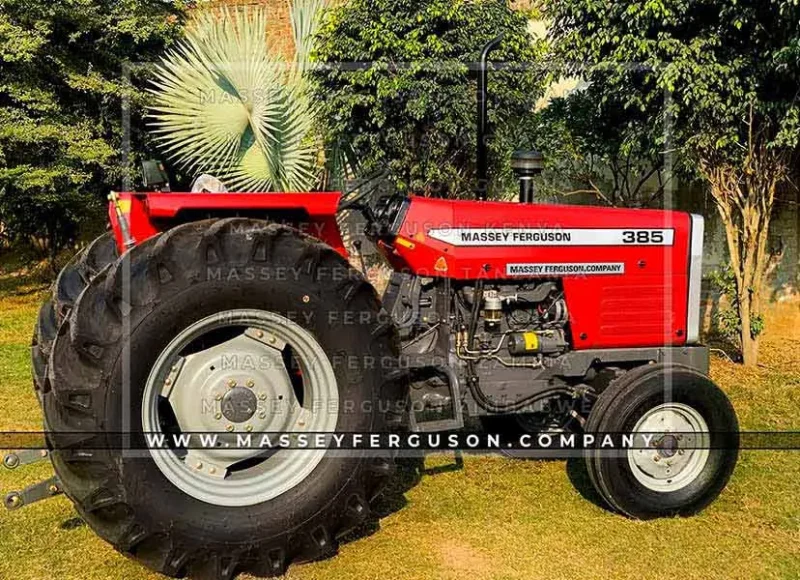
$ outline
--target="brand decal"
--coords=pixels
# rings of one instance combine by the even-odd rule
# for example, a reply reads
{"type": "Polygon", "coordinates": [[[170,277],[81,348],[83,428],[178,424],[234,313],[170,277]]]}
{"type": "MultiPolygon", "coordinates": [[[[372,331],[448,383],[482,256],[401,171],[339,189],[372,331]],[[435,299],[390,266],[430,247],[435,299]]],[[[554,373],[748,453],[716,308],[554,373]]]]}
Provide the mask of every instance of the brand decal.
{"type": "Polygon", "coordinates": [[[611,275],[624,274],[624,263],[509,263],[506,267],[506,275],[511,276],[554,276],[577,275],[611,275]]]}
{"type": "Polygon", "coordinates": [[[673,245],[674,229],[661,229],[555,228],[443,228],[429,230],[428,237],[456,246],[555,246],[570,245],[585,246],[646,245],[669,246],[673,245]]]}

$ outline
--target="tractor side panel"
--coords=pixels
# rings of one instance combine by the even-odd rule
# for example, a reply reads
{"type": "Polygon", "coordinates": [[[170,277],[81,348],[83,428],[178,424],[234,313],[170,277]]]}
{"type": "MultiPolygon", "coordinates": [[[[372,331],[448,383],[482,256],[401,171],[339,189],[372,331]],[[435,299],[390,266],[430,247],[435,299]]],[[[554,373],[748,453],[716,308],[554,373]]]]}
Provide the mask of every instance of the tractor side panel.
{"type": "MultiPolygon", "coordinates": [[[[140,243],[159,232],[189,221],[218,217],[251,217],[284,223],[324,242],[346,258],[347,254],[341,237],[336,219],[336,213],[340,197],[340,193],[235,193],[223,194],[177,193],[119,193],[118,207],[127,223],[134,245],[140,243]]],[[[125,244],[114,202],[109,204],[109,216],[120,252],[125,250],[125,244]]]]}
{"type": "Polygon", "coordinates": [[[575,349],[676,345],[686,344],[691,218],[684,212],[590,207],[427,199],[413,197],[395,241],[385,251],[395,267],[424,276],[446,276],[461,280],[485,279],[511,281],[541,277],[561,279],[570,317],[570,327],[575,349]]]}

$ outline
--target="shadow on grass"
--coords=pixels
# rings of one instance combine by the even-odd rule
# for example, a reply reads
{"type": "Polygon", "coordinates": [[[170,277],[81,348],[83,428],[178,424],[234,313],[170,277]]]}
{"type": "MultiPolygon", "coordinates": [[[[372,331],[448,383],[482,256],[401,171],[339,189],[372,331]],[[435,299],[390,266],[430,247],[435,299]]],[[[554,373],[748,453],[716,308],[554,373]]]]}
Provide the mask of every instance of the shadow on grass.
{"type": "MultiPolygon", "coordinates": [[[[405,494],[419,483],[423,476],[431,476],[463,469],[463,456],[457,452],[452,463],[425,468],[424,455],[416,457],[407,457],[397,460],[397,471],[381,495],[375,502],[369,519],[360,526],[340,538],[340,544],[352,542],[372,535],[380,530],[380,520],[403,509],[408,504],[405,494]]],[[[608,512],[613,512],[595,489],[590,480],[583,457],[571,457],[566,460],[566,474],[571,483],[584,499],[608,512]]],[[[509,460],[545,462],[564,461],[564,457],[546,456],[525,456],[505,454],[509,460]]]]}
{"type": "Polygon", "coordinates": [[[44,272],[35,266],[20,267],[13,269],[9,269],[0,259],[0,297],[11,296],[23,296],[38,293],[47,289],[54,279],[54,276],[49,272],[44,272]]]}
{"type": "Polygon", "coordinates": [[[565,461],[565,467],[567,476],[573,486],[584,499],[608,512],[614,513],[609,507],[595,488],[588,473],[584,458],[580,456],[571,456],[566,458],[558,452],[538,451],[502,451],[502,454],[511,459],[520,461],[543,462],[556,462],[565,461]]]}
{"type": "Polygon", "coordinates": [[[421,454],[419,457],[413,457],[401,458],[396,461],[397,468],[394,475],[387,484],[382,493],[373,503],[371,513],[367,520],[357,527],[339,538],[340,544],[346,544],[369,536],[377,532],[380,528],[380,520],[404,508],[408,504],[405,494],[419,483],[424,472],[424,458],[421,454]]]}
{"type": "Polygon", "coordinates": [[[571,483],[583,498],[608,512],[612,511],[597,491],[591,481],[584,459],[581,457],[570,457],[566,463],[566,473],[571,483]]]}
{"type": "Polygon", "coordinates": [[[64,521],[59,525],[59,529],[67,531],[77,529],[86,525],[85,521],[79,517],[73,517],[64,521]]]}

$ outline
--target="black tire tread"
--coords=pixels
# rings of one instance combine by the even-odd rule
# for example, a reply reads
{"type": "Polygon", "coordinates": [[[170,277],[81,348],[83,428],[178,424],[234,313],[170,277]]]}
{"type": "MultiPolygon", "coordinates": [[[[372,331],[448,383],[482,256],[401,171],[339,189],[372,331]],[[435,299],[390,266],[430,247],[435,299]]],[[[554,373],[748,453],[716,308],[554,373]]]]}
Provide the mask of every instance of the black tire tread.
{"type": "MultiPolygon", "coordinates": [[[[200,278],[208,265],[226,261],[239,262],[279,261],[298,268],[316,278],[323,264],[348,269],[347,281],[336,289],[351,302],[358,300],[374,314],[372,351],[376,357],[397,354],[397,336],[380,328],[380,304],[371,285],[336,252],[324,244],[289,227],[243,218],[203,220],[181,225],[147,240],[92,276],[63,321],[50,353],[49,380],[53,387],[44,400],[44,411],[52,431],[59,432],[57,446],[66,451],[57,453],[53,461],[65,491],[89,525],[118,550],[132,556],[159,572],[172,576],[190,575],[199,578],[231,578],[244,569],[269,577],[283,574],[290,563],[314,560],[336,553],[337,539],[369,517],[369,501],[376,497],[393,473],[394,463],[390,457],[365,460],[359,473],[354,473],[347,487],[326,508],[313,529],[301,525],[287,534],[287,540],[272,545],[254,544],[234,553],[183,545],[180,538],[164,537],[164,531],[148,530],[127,503],[124,490],[116,482],[116,466],[107,452],[92,451],[91,458],[84,455],[85,436],[68,437],[69,432],[102,431],[103,380],[111,374],[122,339],[120,312],[127,311],[131,328],[136,328],[165,293],[190,286],[200,278]],[[238,229],[253,229],[252,235],[240,236],[238,244],[225,244],[225,237],[238,229]],[[124,273],[130,272],[129,292],[123,293],[124,273]]],[[[400,384],[384,383],[378,396],[385,400],[401,400],[404,395],[400,384]]],[[[313,298],[319,300],[336,285],[319,283],[308,289],[313,298]]],[[[384,429],[391,419],[375,413],[376,430],[384,429]]],[[[64,296],[72,296],[73,292],[65,277],[64,296]]]]}
{"type": "MultiPolygon", "coordinates": [[[[650,374],[661,372],[661,367],[657,365],[644,365],[627,371],[612,381],[608,385],[600,394],[591,410],[583,431],[589,433],[598,433],[603,431],[601,423],[607,416],[606,410],[617,398],[625,386],[650,374]]],[[[584,454],[585,462],[590,481],[606,503],[614,510],[618,512],[622,511],[609,495],[607,489],[600,480],[598,473],[598,455],[587,450],[584,454]]]]}
{"type": "Polygon", "coordinates": [[[60,325],[73,307],[75,301],[95,276],[105,267],[116,259],[118,255],[115,241],[112,232],[107,232],[97,238],[75,255],[60,273],[51,289],[51,296],[41,307],[37,320],[31,346],[31,352],[34,388],[37,393],[49,390],[48,369],[51,349],[60,325]]]}

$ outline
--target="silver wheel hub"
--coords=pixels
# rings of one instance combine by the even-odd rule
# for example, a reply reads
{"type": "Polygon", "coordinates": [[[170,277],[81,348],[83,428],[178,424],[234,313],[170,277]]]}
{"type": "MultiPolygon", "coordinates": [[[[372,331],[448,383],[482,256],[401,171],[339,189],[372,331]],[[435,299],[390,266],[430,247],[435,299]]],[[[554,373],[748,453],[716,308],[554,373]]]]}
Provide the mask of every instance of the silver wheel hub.
{"type": "Polygon", "coordinates": [[[145,389],[142,419],[144,432],[159,432],[164,422],[164,403],[168,405],[177,428],[183,433],[217,435],[214,444],[197,447],[198,439],[187,449],[153,449],[150,454],[166,477],[186,493],[209,503],[228,506],[253,505],[280,495],[307,477],[324,455],[324,450],[281,450],[265,453],[265,449],[243,447],[239,442],[241,436],[252,434],[251,441],[259,442],[262,433],[333,432],[338,419],[338,391],[331,364],[321,347],[310,333],[290,320],[271,312],[252,310],[233,310],[220,313],[196,322],[178,335],[159,356],[151,372],[145,389]],[[207,337],[221,330],[237,336],[209,346],[207,337]],[[288,346],[298,368],[286,368],[288,346]],[[239,470],[238,465],[246,461],[248,466],[239,470]]]}
{"type": "Polygon", "coordinates": [[[235,424],[249,421],[257,411],[258,402],[256,397],[251,390],[241,387],[234,387],[225,394],[221,402],[221,407],[222,415],[229,421],[235,424]]]}
{"type": "Polygon", "coordinates": [[[642,442],[642,435],[650,436],[650,446],[646,448],[630,449],[627,454],[630,468],[636,480],[649,489],[661,492],[673,492],[688,486],[699,476],[708,461],[709,453],[709,431],[706,422],[700,413],[690,406],[680,403],[668,403],[652,408],[640,418],[633,430],[637,444],[642,442]]]}

